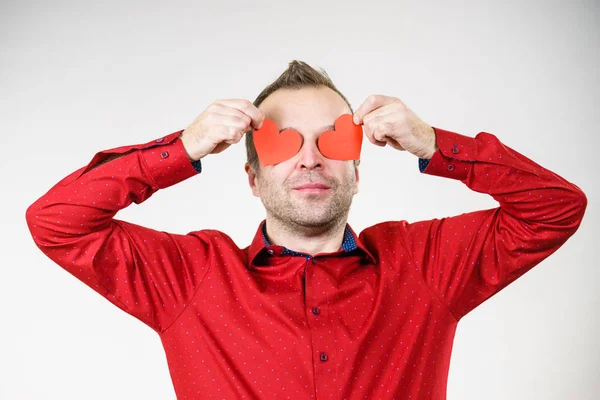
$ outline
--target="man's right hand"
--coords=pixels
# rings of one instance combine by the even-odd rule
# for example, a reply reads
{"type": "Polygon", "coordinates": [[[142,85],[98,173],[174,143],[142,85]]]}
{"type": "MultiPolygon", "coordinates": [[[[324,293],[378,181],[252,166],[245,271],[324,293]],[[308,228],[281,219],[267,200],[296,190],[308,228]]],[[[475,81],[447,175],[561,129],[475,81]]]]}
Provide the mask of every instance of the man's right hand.
{"type": "Polygon", "coordinates": [[[223,99],[214,101],[184,130],[180,136],[190,161],[196,161],[210,154],[220,153],[232,144],[239,142],[247,131],[260,128],[264,120],[264,114],[249,101],[244,99],[223,99]]]}

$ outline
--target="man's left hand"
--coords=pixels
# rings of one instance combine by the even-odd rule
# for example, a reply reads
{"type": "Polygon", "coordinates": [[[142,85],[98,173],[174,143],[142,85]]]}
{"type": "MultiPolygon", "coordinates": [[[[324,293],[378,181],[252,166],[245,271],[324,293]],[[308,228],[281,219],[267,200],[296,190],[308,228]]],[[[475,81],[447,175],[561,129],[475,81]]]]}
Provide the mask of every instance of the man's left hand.
{"type": "Polygon", "coordinates": [[[424,122],[398,98],[373,94],[367,98],[354,114],[354,123],[363,125],[365,134],[372,143],[382,147],[388,144],[398,150],[407,151],[420,158],[430,159],[438,149],[435,131],[432,127],[424,122]]]}

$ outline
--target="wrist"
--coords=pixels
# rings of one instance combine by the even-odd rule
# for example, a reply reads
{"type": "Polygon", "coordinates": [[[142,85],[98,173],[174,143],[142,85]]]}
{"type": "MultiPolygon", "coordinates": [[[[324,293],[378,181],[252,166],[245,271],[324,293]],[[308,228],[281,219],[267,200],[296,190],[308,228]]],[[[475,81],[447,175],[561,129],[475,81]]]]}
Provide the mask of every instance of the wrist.
{"type": "Polygon", "coordinates": [[[431,149],[428,155],[429,156],[424,158],[429,159],[431,159],[435,153],[436,152],[439,150],[439,146],[437,144],[437,137],[436,133],[435,128],[431,127],[432,135],[431,134],[432,142],[431,149]]]}
{"type": "Polygon", "coordinates": [[[182,141],[185,152],[190,162],[194,163],[195,162],[199,161],[202,157],[200,157],[200,158],[192,156],[188,150],[189,146],[182,132],[178,138],[182,141]]]}

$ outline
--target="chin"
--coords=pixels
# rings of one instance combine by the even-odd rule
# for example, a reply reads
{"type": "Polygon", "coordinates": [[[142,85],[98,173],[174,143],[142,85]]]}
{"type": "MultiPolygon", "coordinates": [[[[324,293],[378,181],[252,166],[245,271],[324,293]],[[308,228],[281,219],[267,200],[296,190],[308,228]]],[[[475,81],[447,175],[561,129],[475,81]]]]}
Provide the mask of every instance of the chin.
{"type": "Polygon", "coordinates": [[[303,215],[297,216],[294,220],[297,224],[305,226],[320,226],[328,224],[333,220],[333,217],[327,213],[319,214],[313,213],[309,215],[305,214],[303,215]]]}

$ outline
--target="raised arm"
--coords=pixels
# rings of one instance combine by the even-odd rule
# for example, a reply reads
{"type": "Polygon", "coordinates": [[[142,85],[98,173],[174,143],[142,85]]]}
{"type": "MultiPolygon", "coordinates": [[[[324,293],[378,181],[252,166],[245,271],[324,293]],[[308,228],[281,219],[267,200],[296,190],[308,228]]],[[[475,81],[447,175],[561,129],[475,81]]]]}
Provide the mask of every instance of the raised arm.
{"type": "Polygon", "coordinates": [[[370,95],[357,110],[353,122],[363,124],[365,134],[372,143],[382,146],[389,145],[398,150],[407,151],[418,157],[420,171],[426,174],[459,180],[472,190],[490,195],[501,205],[497,208],[471,212],[456,216],[411,223],[404,221],[390,221],[389,226],[400,239],[397,244],[399,255],[406,248],[411,254],[412,260],[408,267],[417,271],[422,275],[424,282],[457,320],[495,294],[560,248],[577,230],[582,220],[587,204],[587,198],[580,188],[500,142],[495,135],[482,131],[474,138],[431,126],[423,121],[398,98],[381,95],[370,95]]]}
{"type": "Polygon", "coordinates": [[[209,249],[209,241],[201,235],[180,235],[163,232],[113,218],[117,212],[133,203],[140,204],[158,190],[166,188],[197,174],[186,154],[178,132],[142,145],[126,146],[99,152],[87,166],[77,170],[60,181],[27,209],[26,220],[35,243],[43,253],[70,273],[123,310],[139,319],[159,332],[166,328],[182,311],[207,272],[209,249]]]}
{"type": "Polygon", "coordinates": [[[501,205],[497,208],[471,212],[456,216],[412,223],[400,222],[398,227],[405,238],[404,245],[411,250],[414,266],[422,275],[425,282],[458,320],[560,248],[576,231],[580,225],[587,205],[587,198],[580,188],[500,142],[493,134],[481,132],[474,138],[435,127],[438,149],[427,163],[419,159],[422,173],[458,180],[472,190],[490,195],[501,205]]]}
{"type": "Polygon", "coordinates": [[[249,103],[241,100],[227,100],[219,104],[213,103],[187,128],[144,144],[118,147],[97,153],[89,164],[66,176],[26,209],[26,220],[35,243],[43,253],[74,276],[126,312],[137,318],[159,333],[167,329],[184,310],[210,268],[211,255],[219,248],[212,244],[217,231],[203,230],[183,235],[159,231],[113,218],[117,212],[133,203],[139,204],[145,201],[157,191],[174,185],[199,173],[201,169],[200,160],[206,155],[219,152],[230,145],[239,141],[252,121],[256,125],[256,118],[248,118],[233,106],[249,103]]]}

